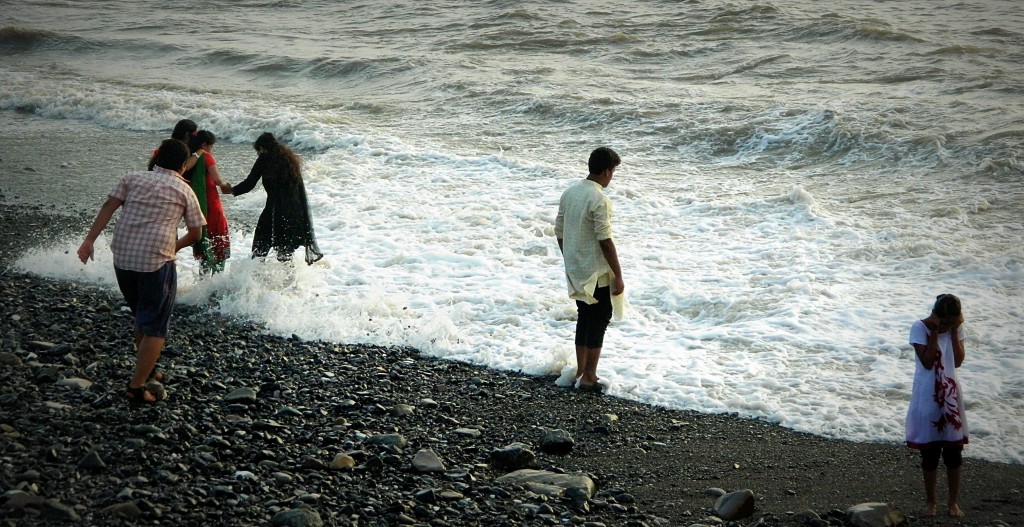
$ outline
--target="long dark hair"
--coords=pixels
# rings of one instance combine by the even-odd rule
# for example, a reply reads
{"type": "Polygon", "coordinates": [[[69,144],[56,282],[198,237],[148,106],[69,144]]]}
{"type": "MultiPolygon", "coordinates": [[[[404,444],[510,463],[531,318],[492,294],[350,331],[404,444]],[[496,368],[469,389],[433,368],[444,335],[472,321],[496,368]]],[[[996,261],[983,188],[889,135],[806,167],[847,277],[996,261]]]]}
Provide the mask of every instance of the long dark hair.
{"type": "MultiPolygon", "coordinates": [[[[193,121],[189,119],[181,119],[176,124],[172,132],[171,138],[175,139],[187,144],[189,143],[191,137],[197,132],[198,128],[197,124],[193,121]]],[[[154,152],[147,165],[147,170],[151,171],[156,164],[157,153],[154,152]]]]}
{"type": "Polygon", "coordinates": [[[197,124],[193,121],[189,119],[182,119],[176,123],[171,136],[172,138],[180,140],[184,142],[188,141],[190,135],[194,135],[198,128],[197,124]]]}
{"type": "Polygon", "coordinates": [[[265,132],[258,137],[253,146],[258,151],[262,150],[270,157],[274,170],[263,177],[288,177],[293,180],[298,181],[302,181],[301,168],[301,162],[298,156],[286,146],[277,141],[273,134],[269,132],[265,132]]]}
{"type": "Polygon", "coordinates": [[[207,130],[201,130],[192,135],[188,142],[190,153],[196,152],[199,148],[205,144],[212,145],[216,143],[216,138],[214,134],[207,130]]]}

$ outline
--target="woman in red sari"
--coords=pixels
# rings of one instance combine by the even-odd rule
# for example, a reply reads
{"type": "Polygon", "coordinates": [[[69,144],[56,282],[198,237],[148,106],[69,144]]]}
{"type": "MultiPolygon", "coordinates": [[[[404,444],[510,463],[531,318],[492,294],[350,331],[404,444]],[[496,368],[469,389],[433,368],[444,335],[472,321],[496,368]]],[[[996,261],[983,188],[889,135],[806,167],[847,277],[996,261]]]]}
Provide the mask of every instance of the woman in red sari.
{"type": "Polygon", "coordinates": [[[221,179],[212,152],[216,139],[213,133],[206,130],[200,130],[189,140],[189,148],[196,161],[193,167],[185,173],[185,178],[189,180],[200,204],[200,208],[206,217],[207,223],[203,230],[203,236],[193,247],[194,256],[202,262],[202,271],[215,273],[223,270],[225,261],[230,255],[230,243],[227,222],[218,190],[229,194],[231,187],[221,179]]]}

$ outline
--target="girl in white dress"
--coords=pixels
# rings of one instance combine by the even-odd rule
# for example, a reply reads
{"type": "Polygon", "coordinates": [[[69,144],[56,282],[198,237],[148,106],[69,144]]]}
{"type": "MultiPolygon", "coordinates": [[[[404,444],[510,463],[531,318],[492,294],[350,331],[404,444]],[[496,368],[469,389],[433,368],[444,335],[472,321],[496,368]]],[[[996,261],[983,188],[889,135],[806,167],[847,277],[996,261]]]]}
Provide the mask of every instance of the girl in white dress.
{"type": "Polygon", "coordinates": [[[922,512],[923,516],[935,516],[937,507],[936,494],[937,470],[940,456],[946,468],[948,484],[948,512],[951,517],[962,517],[963,513],[958,505],[963,445],[968,444],[968,430],[961,387],[956,372],[965,359],[963,320],[959,298],[951,294],[938,295],[929,318],[913,322],[910,333],[910,342],[916,353],[914,382],[906,422],[906,438],[908,447],[921,450],[924,482],[926,493],[926,506],[922,512]]]}

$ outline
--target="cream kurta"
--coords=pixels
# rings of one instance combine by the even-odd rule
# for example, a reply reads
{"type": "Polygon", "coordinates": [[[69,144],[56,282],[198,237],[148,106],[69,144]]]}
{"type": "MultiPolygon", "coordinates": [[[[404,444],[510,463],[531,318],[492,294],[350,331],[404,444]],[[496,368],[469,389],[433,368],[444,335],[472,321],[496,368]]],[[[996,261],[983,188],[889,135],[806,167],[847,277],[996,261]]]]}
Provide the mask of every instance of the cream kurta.
{"type": "Polygon", "coordinates": [[[612,212],[611,202],[603,192],[601,185],[593,181],[585,179],[570,186],[561,196],[555,227],[555,237],[562,241],[562,250],[570,298],[590,304],[597,303],[593,293],[597,287],[607,286],[614,280],[614,275],[601,249],[599,241],[612,238],[611,218],[612,212]]]}

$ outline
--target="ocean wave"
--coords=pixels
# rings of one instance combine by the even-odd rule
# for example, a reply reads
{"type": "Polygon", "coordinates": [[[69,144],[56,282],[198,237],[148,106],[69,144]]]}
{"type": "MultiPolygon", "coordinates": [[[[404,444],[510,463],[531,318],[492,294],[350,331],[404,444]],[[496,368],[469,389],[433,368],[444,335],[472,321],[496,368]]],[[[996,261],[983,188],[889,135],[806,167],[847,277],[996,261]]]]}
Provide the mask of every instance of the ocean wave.
{"type": "Polygon", "coordinates": [[[1024,42],[1024,33],[1019,32],[997,27],[974,31],[970,34],[982,36],[987,36],[1008,37],[1019,42],[1017,43],[1024,42]]]}
{"type": "Polygon", "coordinates": [[[924,56],[943,55],[991,55],[995,56],[1002,53],[1002,51],[992,46],[982,46],[962,44],[943,46],[937,49],[923,53],[924,56]]]}
{"type": "Polygon", "coordinates": [[[990,81],[982,81],[974,84],[955,86],[943,90],[943,93],[957,95],[967,93],[974,91],[985,90],[992,88],[995,84],[990,81]]]}
{"type": "Polygon", "coordinates": [[[710,20],[714,21],[733,20],[741,21],[753,18],[764,18],[773,17],[780,14],[779,9],[771,5],[765,4],[756,4],[744,9],[726,9],[712,16],[710,20]]]}
{"type": "Polygon", "coordinates": [[[940,67],[930,66],[914,66],[902,71],[887,73],[883,73],[866,81],[869,82],[883,84],[899,84],[925,80],[945,78],[949,74],[948,70],[940,67]]]}
{"type": "Polygon", "coordinates": [[[222,93],[208,89],[202,93],[193,93],[178,86],[153,87],[121,81],[102,84],[68,75],[49,77],[20,74],[8,75],[0,69],[11,82],[0,85],[0,110],[18,111],[53,119],[70,119],[93,122],[102,127],[138,131],[162,131],[183,116],[191,118],[213,132],[223,141],[249,143],[262,131],[270,131],[297,149],[316,152],[338,147],[347,148],[365,141],[355,132],[345,105],[313,112],[299,106],[283,105],[253,93],[240,97],[238,92],[222,93]]]}
{"type": "Polygon", "coordinates": [[[687,83],[718,81],[731,77],[758,70],[764,66],[779,62],[784,63],[793,57],[786,54],[776,54],[770,56],[760,57],[750,60],[745,60],[736,65],[730,64],[724,64],[717,68],[713,67],[701,69],[695,69],[688,73],[676,76],[674,80],[687,83]]]}
{"type": "Polygon", "coordinates": [[[511,51],[548,51],[568,55],[590,54],[599,49],[614,49],[616,53],[630,51],[630,47],[645,40],[640,31],[634,32],[627,28],[620,27],[617,31],[606,33],[587,33],[581,30],[567,31],[561,28],[544,26],[539,28],[513,27],[502,26],[497,29],[473,33],[465,36],[461,35],[449,41],[446,47],[453,52],[502,50],[511,51]]]}
{"type": "Polygon", "coordinates": [[[362,80],[373,79],[384,76],[396,76],[412,70],[417,66],[411,61],[403,57],[359,58],[318,57],[310,58],[299,58],[288,56],[248,53],[222,49],[216,49],[203,54],[201,58],[206,68],[229,68],[235,72],[284,79],[302,78],[318,81],[347,80],[362,80]]]}
{"type": "Polygon", "coordinates": [[[37,50],[92,50],[104,48],[103,44],[83,38],[46,30],[13,26],[6,26],[0,29],[0,48],[16,53],[37,50]]]}
{"type": "Polygon", "coordinates": [[[894,28],[888,23],[875,19],[862,19],[852,18],[833,13],[829,13],[821,17],[790,29],[784,36],[797,41],[823,43],[833,43],[862,41],[871,42],[924,42],[921,38],[894,28]]]}

